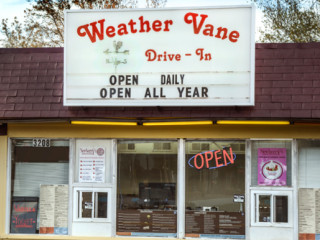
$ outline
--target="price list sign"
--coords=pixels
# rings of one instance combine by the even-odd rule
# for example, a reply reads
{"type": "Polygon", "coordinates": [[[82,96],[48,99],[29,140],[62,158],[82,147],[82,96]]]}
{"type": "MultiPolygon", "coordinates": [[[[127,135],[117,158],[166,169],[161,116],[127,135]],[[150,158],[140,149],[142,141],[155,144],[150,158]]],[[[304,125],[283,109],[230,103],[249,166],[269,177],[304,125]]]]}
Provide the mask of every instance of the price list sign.
{"type": "Polygon", "coordinates": [[[90,182],[103,183],[105,180],[105,148],[103,147],[80,147],[79,152],[79,182],[90,182]]]}
{"type": "Polygon", "coordinates": [[[195,211],[186,211],[186,231],[187,235],[194,234],[212,234],[233,235],[245,235],[245,218],[244,213],[234,212],[217,212],[195,211]]]}
{"type": "Polygon", "coordinates": [[[117,233],[132,232],[139,232],[160,233],[177,233],[177,220],[176,211],[146,210],[119,210],[117,214],[117,233]]]}

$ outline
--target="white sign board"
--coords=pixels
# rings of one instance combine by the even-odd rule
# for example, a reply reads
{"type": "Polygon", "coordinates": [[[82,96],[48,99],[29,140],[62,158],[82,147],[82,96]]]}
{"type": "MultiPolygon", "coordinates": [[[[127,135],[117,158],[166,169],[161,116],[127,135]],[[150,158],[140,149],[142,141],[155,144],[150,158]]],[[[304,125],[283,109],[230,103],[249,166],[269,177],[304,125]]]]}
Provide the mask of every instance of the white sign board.
{"type": "Polygon", "coordinates": [[[65,30],[64,105],[69,106],[217,106],[254,105],[254,30],[255,12],[254,4],[245,6],[201,8],[189,9],[172,9],[104,10],[66,11],[65,16],[65,30]]]}
{"type": "Polygon", "coordinates": [[[79,182],[87,182],[104,183],[105,181],[105,161],[106,157],[105,152],[105,148],[103,147],[80,147],[79,150],[79,182]]]}

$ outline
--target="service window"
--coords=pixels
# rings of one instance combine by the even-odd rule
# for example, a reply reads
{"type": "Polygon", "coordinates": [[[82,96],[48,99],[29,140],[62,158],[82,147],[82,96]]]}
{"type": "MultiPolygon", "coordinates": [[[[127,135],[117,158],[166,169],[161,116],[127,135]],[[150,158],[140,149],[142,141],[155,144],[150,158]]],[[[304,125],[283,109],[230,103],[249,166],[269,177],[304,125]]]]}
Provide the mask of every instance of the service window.
{"type": "Polygon", "coordinates": [[[185,166],[186,178],[185,189],[186,187],[185,200],[185,227],[186,237],[205,237],[230,238],[245,238],[245,142],[241,141],[186,141],[186,162],[185,166]]]}
{"type": "Polygon", "coordinates": [[[75,192],[75,198],[77,202],[77,208],[76,206],[77,211],[76,220],[79,221],[89,222],[110,221],[110,199],[109,201],[110,195],[110,189],[104,189],[100,188],[94,189],[76,188],[74,192],[75,192]]]}
{"type": "Polygon", "coordinates": [[[68,219],[69,159],[69,140],[47,139],[11,139],[11,190],[10,233],[29,234],[68,234],[68,219]]]}
{"type": "Polygon", "coordinates": [[[117,235],[146,236],[176,236],[177,230],[177,167],[177,142],[169,141],[121,141],[118,143],[117,190],[117,235]]]}
{"type": "Polygon", "coordinates": [[[252,212],[253,216],[251,221],[253,226],[291,226],[292,222],[290,219],[292,212],[292,191],[287,191],[265,192],[256,190],[258,191],[253,191],[252,196],[253,196],[252,203],[253,203],[252,208],[252,212]]]}

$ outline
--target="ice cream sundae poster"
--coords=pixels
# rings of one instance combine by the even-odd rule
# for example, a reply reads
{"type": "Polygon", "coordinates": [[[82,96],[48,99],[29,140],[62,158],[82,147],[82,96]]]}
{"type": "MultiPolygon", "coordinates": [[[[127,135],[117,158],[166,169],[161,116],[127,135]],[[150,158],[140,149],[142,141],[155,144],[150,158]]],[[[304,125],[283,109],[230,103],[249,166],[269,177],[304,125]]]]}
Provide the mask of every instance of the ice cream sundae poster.
{"type": "Polygon", "coordinates": [[[286,148],[258,148],[258,185],[277,186],[286,186],[286,180],[287,176],[286,175],[287,171],[286,156],[286,148]]]}

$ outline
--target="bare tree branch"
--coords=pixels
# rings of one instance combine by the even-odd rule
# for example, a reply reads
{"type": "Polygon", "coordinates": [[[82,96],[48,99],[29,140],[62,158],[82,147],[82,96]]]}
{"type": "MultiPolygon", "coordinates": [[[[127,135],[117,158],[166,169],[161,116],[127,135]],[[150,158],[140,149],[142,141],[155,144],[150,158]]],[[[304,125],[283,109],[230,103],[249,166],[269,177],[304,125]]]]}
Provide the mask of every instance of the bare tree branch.
{"type": "Polygon", "coordinates": [[[264,14],[263,23],[263,29],[259,29],[261,34],[260,41],[262,42],[316,42],[320,41],[320,14],[319,10],[320,4],[320,0],[279,0],[275,1],[265,0],[254,0],[259,8],[261,8],[264,14]]]}
{"type": "MultiPolygon", "coordinates": [[[[137,0],[27,0],[31,6],[24,11],[24,19],[21,23],[15,16],[13,22],[9,23],[8,19],[2,19],[1,27],[1,31],[6,39],[0,40],[4,47],[16,48],[39,47],[59,47],[63,46],[64,38],[64,11],[72,8],[77,9],[100,9],[123,8],[135,8],[137,5],[137,0]]],[[[150,1],[149,7],[163,7],[167,0],[147,0],[148,3],[150,1]]]]}

